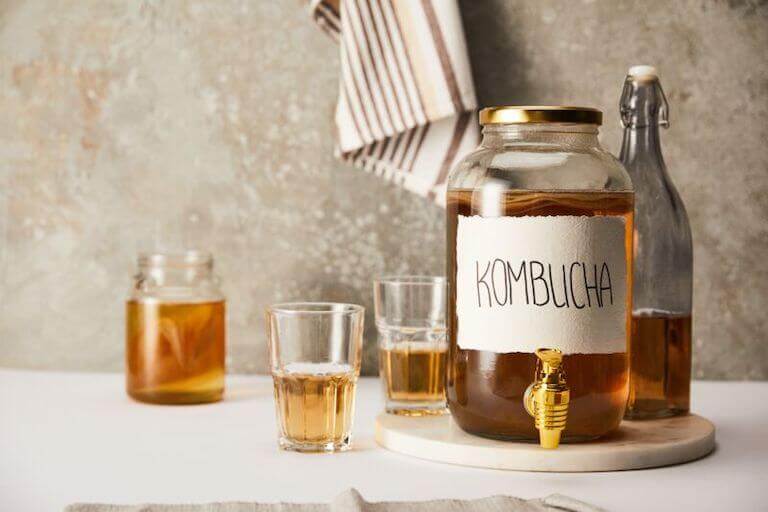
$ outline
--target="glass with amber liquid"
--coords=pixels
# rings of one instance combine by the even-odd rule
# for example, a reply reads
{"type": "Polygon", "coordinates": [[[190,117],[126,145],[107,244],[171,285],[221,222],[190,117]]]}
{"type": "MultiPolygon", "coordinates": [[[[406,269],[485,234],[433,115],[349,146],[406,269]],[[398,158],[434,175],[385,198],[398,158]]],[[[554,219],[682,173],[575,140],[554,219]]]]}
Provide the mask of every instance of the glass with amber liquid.
{"type": "Polygon", "coordinates": [[[445,322],[446,292],[446,281],[444,277],[432,276],[395,276],[381,278],[374,281],[374,298],[376,323],[379,334],[379,372],[385,396],[385,408],[388,413],[413,416],[446,414],[445,377],[447,358],[447,348],[445,322]]]}
{"type": "Polygon", "coordinates": [[[213,274],[213,260],[209,254],[196,251],[189,251],[179,254],[143,254],[138,257],[138,271],[126,305],[126,388],[129,395],[139,401],[162,404],[188,404],[218,401],[223,397],[225,368],[225,300],[218,288],[218,280],[213,274]]]}
{"type": "Polygon", "coordinates": [[[330,450],[348,446],[352,423],[356,377],[355,373],[349,365],[328,363],[291,363],[273,374],[274,393],[283,442],[289,446],[310,447],[308,451],[315,451],[315,447],[321,447],[321,451],[330,450]]]}
{"type": "Polygon", "coordinates": [[[628,390],[628,343],[631,315],[633,194],[627,171],[596,141],[602,114],[594,109],[571,107],[500,107],[485,109],[480,116],[484,136],[480,147],[458,164],[449,177],[447,197],[447,270],[449,282],[447,398],[455,422],[468,433],[503,440],[541,440],[542,446],[553,448],[559,443],[592,440],[617,429],[624,413],[628,390]],[[538,353],[558,353],[557,379],[549,379],[538,353]],[[551,394],[552,401],[534,402],[537,387],[551,394]],[[555,443],[545,443],[545,431],[556,430],[555,443]],[[558,387],[547,388],[545,383],[558,381],[558,387]]]}
{"type": "Polygon", "coordinates": [[[278,442],[282,449],[303,452],[328,452],[343,451],[350,448],[354,409],[355,386],[360,371],[364,314],[364,308],[357,305],[333,303],[287,303],[270,306],[267,310],[268,339],[279,437],[278,442]]]}
{"type": "Polygon", "coordinates": [[[634,66],[628,71],[620,104],[621,115],[625,130],[620,158],[631,176],[636,191],[634,237],[634,279],[632,330],[630,345],[630,390],[626,414],[627,419],[650,419],[688,413],[690,405],[691,358],[692,333],[691,320],[693,277],[693,252],[691,231],[684,204],[669,175],[661,151],[659,127],[669,127],[669,108],[655,69],[649,66],[634,66]]]}

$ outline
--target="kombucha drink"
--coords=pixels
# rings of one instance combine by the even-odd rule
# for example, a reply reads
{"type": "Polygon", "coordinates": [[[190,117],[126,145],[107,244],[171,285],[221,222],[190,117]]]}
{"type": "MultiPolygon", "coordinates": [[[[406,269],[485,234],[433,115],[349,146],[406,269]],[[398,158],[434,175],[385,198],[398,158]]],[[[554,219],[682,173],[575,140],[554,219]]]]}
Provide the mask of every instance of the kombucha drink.
{"type": "Polygon", "coordinates": [[[167,404],[184,404],[209,402],[221,400],[224,388],[225,364],[225,301],[178,303],[148,299],[144,300],[128,300],[126,307],[127,322],[126,339],[126,381],[128,395],[140,401],[167,404]]]}
{"type": "MultiPolygon", "coordinates": [[[[610,292],[598,288],[575,291],[574,279],[598,278],[600,271],[597,265],[593,274],[591,264],[550,265],[545,273],[545,264],[531,261],[529,267],[507,266],[494,274],[498,288],[486,288],[487,278],[478,294],[499,311],[503,302],[512,303],[512,292],[517,305],[526,300],[541,305],[545,297],[561,311],[576,307],[580,315],[590,307],[610,306],[616,309],[619,331],[611,350],[590,352],[590,339],[582,343],[587,350],[564,350],[563,366],[570,391],[570,403],[564,437],[565,441],[582,441],[596,438],[617,428],[624,414],[628,390],[628,359],[626,350],[631,308],[631,291],[633,196],[631,192],[506,191],[494,196],[493,204],[483,200],[483,195],[472,190],[449,190],[447,202],[448,234],[448,278],[457,280],[457,233],[460,216],[469,217],[511,217],[570,218],[579,223],[581,219],[602,217],[617,219],[618,232],[613,235],[619,245],[623,244],[623,258],[613,264],[625,268],[626,282],[612,284],[610,292]],[[524,281],[511,281],[520,277],[522,269],[528,269],[524,281]],[[533,274],[538,268],[534,263],[541,265],[542,274],[533,274]],[[539,278],[535,290],[531,282],[539,278]]],[[[534,379],[537,358],[532,351],[482,350],[462,348],[456,339],[463,326],[457,315],[457,287],[454,283],[449,294],[449,358],[447,380],[448,403],[455,421],[467,432],[486,437],[514,440],[536,440],[538,436],[533,420],[524,408],[523,395],[534,379]]],[[[529,341],[541,347],[552,347],[550,338],[537,339],[529,341]]],[[[526,317],[507,334],[512,337],[514,330],[525,328],[526,317]]],[[[548,242],[553,246],[566,242],[556,239],[548,242]]],[[[483,276],[484,268],[478,265],[477,276],[483,276]]],[[[614,280],[618,281],[619,273],[614,273],[614,280]]]]}
{"type": "Polygon", "coordinates": [[[647,311],[641,310],[633,312],[632,323],[632,335],[630,341],[630,389],[626,416],[630,419],[654,418],[687,413],[690,407],[691,355],[691,315],[675,315],[657,311],[647,311]]]}
{"type": "Polygon", "coordinates": [[[354,397],[356,381],[355,373],[351,365],[328,363],[291,363],[282,371],[273,374],[274,393],[281,439],[288,439],[292,448],[301,451],[303,445],[309,451],[318,451],[318,446],[327,446],[328,451],[336,449],[345,449],[349,446],[354,410],[354,397]]]}
{"type": "Polygon", "coordinates": [[[404,406],[390,411],[398,414],[411,415],[442,414],[445,409],[411,408],[407,406],[428,405],[445,401],[445,375],[447,356],[447,345],[433,346],[426,342],[403,342],[379,350],[379,360],[380,376],[383,382],[388,403],[394,403],[404,406]]]}

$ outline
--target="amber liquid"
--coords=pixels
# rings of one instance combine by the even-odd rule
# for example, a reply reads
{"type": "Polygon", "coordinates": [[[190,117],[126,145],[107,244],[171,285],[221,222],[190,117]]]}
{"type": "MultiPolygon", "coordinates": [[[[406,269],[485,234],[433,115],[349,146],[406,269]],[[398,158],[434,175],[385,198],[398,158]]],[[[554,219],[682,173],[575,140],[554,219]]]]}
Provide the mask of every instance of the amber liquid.
{"type": "Polygon", "coordinates": [[[185,404],[211,402],[222,399],[224,387],[225,365],[225,301],[193,303],[166,303],[155,301],[141,301],[129,300],[126,306],[126,384],[128,395],[140,401],[163,404],[185,404]]]}
{"type": "MultiPolygon", "coordinates": [[[[449,354],[447,374],[447,395],[449,407],[455,421],[467,432],[491,438],[517,440],[521,439],[538,440],[532,417],[523,408],[523,394],[535,378],[535,354],[518,352],[506,353],[462,349],[457,346],[456,289],[451,283],[448,322],[449,354]]],[[[632,268],[633,197],[631,193],[583,192],[506,192],[490,205],[479,192],[468,190],[449,191],[447,203],[448,256],[447,267],[451,282],[456,280],[456,234],[459,215],[483,215],[489,212],[493,216],[622,216],[625,220],[625,247],[628,269],[632,268]]],[[[563,441],[578,441],[596,438],[617,428],[624,413],[628,390],[628,360],[626,352],[603,354],[570,354],[563,357],[563,365],[570,392],[570,404],[563,441]]],[[[628,273],[626,304],[628,335],[631,306],[631,273],[628,273]]]]}
{"type": "Polygon", "coordinates": [[[285,448],[301,451],[328,451],[343,450],[349,447],[354,409],[354,397],[356,377],[348,365],[335,365],[301,363],[288,366],[285,371],[273,375],[274,392],[279,426],[281,432],[280,443],[285,448]]]}
{"type": "Polygon", "coordinates": [[[674,316],[650,311],[649,315],[635,314],[632,319],[632,333],[630,343],[630,389],[626,415],[627,419],[639,419],[665,417],[688,412],[690,405],[691,359],[691,316],[674,316]]]}
{"type": "Polygon", "coordinates": [[[447,347],[431,347],[425,342],[403,342],[391,348],[382,348],[379,352],[379,362],[380,376],[384,383],[388,412],[406,415],[442,414],[445,410],[445,374],[447,355],[447,347]]]}

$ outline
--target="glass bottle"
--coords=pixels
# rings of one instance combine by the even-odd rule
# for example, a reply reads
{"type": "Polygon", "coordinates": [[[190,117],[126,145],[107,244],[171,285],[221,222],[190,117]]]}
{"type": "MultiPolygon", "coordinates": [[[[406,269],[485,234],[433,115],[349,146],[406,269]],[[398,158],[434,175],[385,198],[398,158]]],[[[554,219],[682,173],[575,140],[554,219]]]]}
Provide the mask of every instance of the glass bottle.
{"type": "Polygon", "coordinates": [[[186,404],[218,401],[223,397],[225,369],[225,300],[219,288],[219,280],[213,273],[213,259],[210,254],[196,251],[170,254],[142,254],[138,256],[138,268],[126,304],[126,390],[129,395],[139,401],[163,404],[186,404]]]}
{"type": "Polygon", "coordinates": [[[599,146],[597,135],[602,116],[596,109],[572,107],[496,107],[482,110],[483,138],[480,147],[461,161],[449,176],[447,198],[447,273],[449,281],[447,399],[454,420],[468,433],[505,440],[538,440],[546,447],[556,447],[561,435],[564,442],[594,439],[617,428],[625,411],[628,387],[627,348],[631,307],[633,198],[631,179],[618,161],[599,146]],[[541,397],[553,407],[536,406],[536,397],[541,397]]]}
{"type": "Polygon", "coordinates": [[[684,205],[668,174],[660,147],[659,126],[669,127],[669,108],[655,69],[649,66],[635,66],[630,69],[626,78],[620,102],[621,119],[625,129],[620,159],[630,174],[635,188],[634,278],[632,328],[630,347],[630,391],[626,415],[628,419],[656,418],[686,413],[689,409],[691,370],[691,327],[693,255],[691,231],[684,205]]]}

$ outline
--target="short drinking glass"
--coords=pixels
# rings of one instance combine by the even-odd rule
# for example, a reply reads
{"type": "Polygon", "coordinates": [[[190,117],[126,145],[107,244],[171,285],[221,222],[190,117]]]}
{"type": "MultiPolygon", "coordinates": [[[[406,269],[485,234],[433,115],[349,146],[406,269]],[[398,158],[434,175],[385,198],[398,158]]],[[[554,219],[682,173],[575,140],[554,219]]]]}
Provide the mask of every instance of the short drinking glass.
{"type": "Polygon", "coordinates": [[[413,416],[442,414],[446,413],[445,379],[447,352],[445,317],[446,305],[446,281],[444,277],[422,276],[382,277],[374,281],[374,296],[376,325],[379,332],[379,368],[386,400],[386,410],[390,413],[413,416]]]}
{"type": "Polygon", "coordinates": [[[279,444],[283,449],[306,452],[324,452],[343,451],[350,447],[356,381],[360,371],[364,316],[364,308],[358,305],[334,303],[284,303],[267,307],[267,328],[279,434],[279,444]]]}

